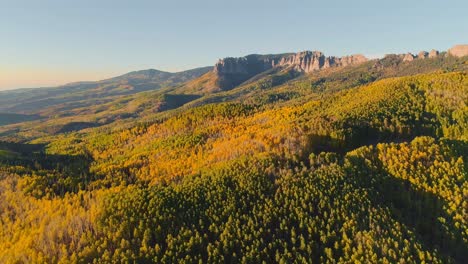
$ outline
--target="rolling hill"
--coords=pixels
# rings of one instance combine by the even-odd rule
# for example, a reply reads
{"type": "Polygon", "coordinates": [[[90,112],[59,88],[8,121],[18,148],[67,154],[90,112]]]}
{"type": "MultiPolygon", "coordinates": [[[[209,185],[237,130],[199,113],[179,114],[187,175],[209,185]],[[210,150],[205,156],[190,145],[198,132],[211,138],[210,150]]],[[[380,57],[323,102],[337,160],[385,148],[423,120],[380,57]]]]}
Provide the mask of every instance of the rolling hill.
{"type": "Polygon", "coordinates": [[[63,109],[71,109],[79,107],[87,107],[112,101],[116,97],[133,94],[144,91],[155,90],[179,84],[198,77],[203,74],[209,71],[212,67],[204,67],[176,73],[165,72],[152,69],[132,72],[113,78],[96,82],[83,82],[73,83],[58,87],[50,88],[28,89],[22,89],[11,91],[6,91],[0,92],[0,112],[19,113],[34,113],[39,114],[43,113],[45,109],[59,106],[63,109]]]}

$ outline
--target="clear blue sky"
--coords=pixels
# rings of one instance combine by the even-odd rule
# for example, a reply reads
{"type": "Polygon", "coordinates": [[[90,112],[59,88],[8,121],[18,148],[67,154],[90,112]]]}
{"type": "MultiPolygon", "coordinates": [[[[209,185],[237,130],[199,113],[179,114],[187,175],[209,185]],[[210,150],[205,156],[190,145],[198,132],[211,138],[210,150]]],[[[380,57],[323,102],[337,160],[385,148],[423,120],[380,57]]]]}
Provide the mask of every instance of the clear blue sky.
{"type": "Polygon", "coordinates": [[[357,53],[373,56],[391,53],[415,52],[435,48],[443,51],[455,44],[468,43],[468,1],[438,1],[394,0],[390,1],[366,0],[333,1],[257,0],[216,1],[210,0],[177,1],[115,0],[0,0],[0,89],[54,85],[73,81],[102,79],[134,70],[153,68],[170,71],[176,71],[214,64],[218,58],[229,56],[240,56],[252,53],[275,53],[305,50],[320,50],[329,55],[341,55],[357,53]]]}

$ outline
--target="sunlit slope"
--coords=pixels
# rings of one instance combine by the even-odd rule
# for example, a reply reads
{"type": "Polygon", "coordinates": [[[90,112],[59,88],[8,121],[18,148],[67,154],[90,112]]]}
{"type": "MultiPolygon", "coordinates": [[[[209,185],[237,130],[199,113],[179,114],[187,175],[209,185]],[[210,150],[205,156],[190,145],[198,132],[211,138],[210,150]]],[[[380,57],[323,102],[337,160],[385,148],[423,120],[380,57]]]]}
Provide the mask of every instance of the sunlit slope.
{"type": "MultiPolygon", "coordinates": [[[[135,100],[140,101],[142,121],[125,118],[99,127],[45,134],[30,142],[16,143],[0,142],[0,262],[66,263],[117,262],[239,262],[266,263],[316,262],[461,263],[468,257],[467,208],[468,77],[466,72],[435,73],[391,78],[358,84],[348,77],[352,85],[339,88],[338,83],[348,84],[341,79],[325,79],[325,89],[311,93],[307,100],[301,97],[261,104],[246,100],[200,105],[183,105],[161,113],[145,114],[151,108],[143,102],[172,101],[168,94],[134,97],[120,107],[127,108],[135,100]]],[[[287,90],[288,82],[274,87],[287,90]]],[[[236,93],[248,86],[242,86],[228,92],[236,93]]]]}
{"type": "Polygon", "coordinates": [[[89,134],[70,134],[52,142],[49,150],[61,154],[64,145],[70,148],[67,153],[85,149],[92,154],[95,161],[92,168],[95,173],[102,175],[112,175],[111,180],[120,180],[132,182],[138,179],[148,180],[154,183],[172,179],[199,172],[202,168],[209,167],[219,162],[243,156],[260,155],[270,155],[294,159],[301,159],[313,152],[327,151],[342,152],[364,145],[385,141],[403,141],[421,135],[468,140],[467,107],[468,85],[466,73],[449,73],[445,74],[432,74],[383,80],[351,90],[344,91],[301,105],[282,106],[264,110],[258,107],[242,104],[214,104],[191,109],[153,124],[146,124],[112,133],[98,130],[89,134]],[[65,143],[78,138],[81,143],[76,145],[65,143]]]}

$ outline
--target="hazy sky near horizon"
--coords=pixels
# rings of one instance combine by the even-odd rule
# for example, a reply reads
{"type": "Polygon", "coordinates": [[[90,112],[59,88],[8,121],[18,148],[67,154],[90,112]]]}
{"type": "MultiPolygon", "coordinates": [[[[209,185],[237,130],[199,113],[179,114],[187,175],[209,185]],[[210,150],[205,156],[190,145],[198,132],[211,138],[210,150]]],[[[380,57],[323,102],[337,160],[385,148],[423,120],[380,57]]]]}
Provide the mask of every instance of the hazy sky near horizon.
{"type": "Polygon", "coordinates": [[[196,67],[212,65],[220,58],[228,56],[241,56],[253,53],[267,54],[308,50],[321,50],[327,55],[342,55],[360,53],[370,56],[380,56],[387,53],[401,53],[432,49],[445,50],[455,44],[468,43],[468,1],[454,0],[443,1],[427,0],[423,1],[395,0],[391,1],[361,0],[346,1],[254,0],[219,1],[209,0],[188,1],[110,0],[40,0],[0,0],[0,90],[28,87],[53,86],[75,81],[98,80],[136,70],[151,68],[169,71],[180,71],[196,67]]]}

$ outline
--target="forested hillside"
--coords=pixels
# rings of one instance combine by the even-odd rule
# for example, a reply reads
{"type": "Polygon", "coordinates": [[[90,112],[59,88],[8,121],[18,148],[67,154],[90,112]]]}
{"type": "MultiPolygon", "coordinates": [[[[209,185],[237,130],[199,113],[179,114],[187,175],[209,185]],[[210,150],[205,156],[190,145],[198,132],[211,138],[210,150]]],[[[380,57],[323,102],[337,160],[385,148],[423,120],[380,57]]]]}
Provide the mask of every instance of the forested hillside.
{"type": "MultiPolygon", "coordinates": [[[[468,57],[443,56],[406,63],[398,55],[341,68],[332,68],[306,74],[284,67],[263,72],[229,90],[216,90],[213,72],[188,80],[173,79],[177,84],[166,88],[124,95],[91,107],[83,104],[69,108],[41,108],[43,121],[26,120],[18,124],[3,123],[0,129],[0,263],[376,263],[467,263],[468,257],[468,57]]],[[[133,73],[136,79],[151,77],[133,73]]]]}

